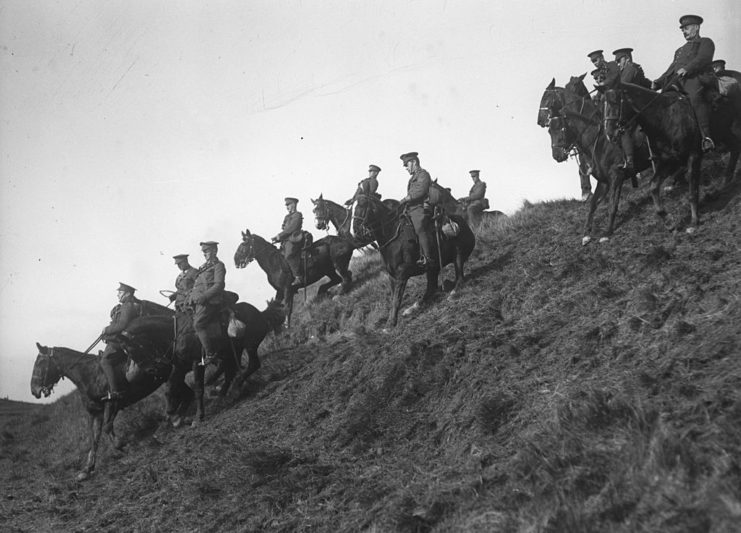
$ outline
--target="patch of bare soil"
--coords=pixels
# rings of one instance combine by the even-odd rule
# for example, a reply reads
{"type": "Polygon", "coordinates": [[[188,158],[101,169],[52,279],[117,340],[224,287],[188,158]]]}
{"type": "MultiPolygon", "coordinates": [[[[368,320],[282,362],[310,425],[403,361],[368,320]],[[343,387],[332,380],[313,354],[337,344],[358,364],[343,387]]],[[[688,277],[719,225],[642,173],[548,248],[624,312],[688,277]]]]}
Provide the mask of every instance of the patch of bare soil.
{"type": "MultiPolygon", "coordinates": [[[[667,207],[680,229],[671,233],[653,213],[645,182],[640,190],[624,189],[616,233],[608,243],[579,245],[586,205],[572,200],[527,205],[507,222],[484,231],[468,266],[468,284],[451,299],[445,296],[383,334],[385,282],[365,273],[355,278],[366,280],[352,293],[298,311],[295,327],[262,349],[264,365],[240,394],[221,404],[210,398],[206,425],[175,430],[162,423],[163,401],[160,394],[124,412],[116,428],[128,437],[124,455],[103,444],[96,473],[87,483],[74,481],[84,457],[85,428],[78,399],[72,395],[6,423],[2,439],[0,520],[8,531],[733,531],[741,521],[741,226],[741,184],[721,189],[710,180],[703,188],[701,228],[691,236],[683,231],[689,212],[682,189],[667,194],[667,207]]],[[[406,306],[422,294],[420,280],[409,285],[406,306]]],[[[605,225],[605,207],[598,211],[597,224],[605,225]]]]}

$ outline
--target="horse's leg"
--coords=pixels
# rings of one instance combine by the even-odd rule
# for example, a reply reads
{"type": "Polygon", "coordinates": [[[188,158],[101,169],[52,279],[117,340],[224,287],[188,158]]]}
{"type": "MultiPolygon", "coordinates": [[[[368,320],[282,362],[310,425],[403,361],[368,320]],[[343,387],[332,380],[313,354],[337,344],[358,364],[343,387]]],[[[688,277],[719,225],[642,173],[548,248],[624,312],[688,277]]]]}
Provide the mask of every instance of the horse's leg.
{"type": "Polygon", "coordinates": [[[651,182],[650,191],[656,214],[666,223],[666,211],[664,207],[660,192],[661,192],[661,185],[666,176],[669,171],[666,167],[666,163],[661,160],[656,162],[656,166],[654,174],[652,177],[651,182]]]}
{"type": "Polygon", "coordinates": [[[180,427],[182,423],[182,416],[193,400],[193,392],[185,383],[186,368],[183,365],[175,364],[172,369],[168,379],[166,397],[167,395],[167,411],[168,419],[174,428],[180,427]]]}
{"type": "Polygon", "coordinates": [[[342,283],[342,279],[338,273],[334,271],[330,271],[327,275],[330,281],[326,283],[321,285],[318,290],[317,297],[318,299],[324,296],[328,290],[330,288],[341,283],[342,283]]]}
{"type": "Polygon", "coordinates": [[[608,218],[608,224],[603,237],[600,242],[608,241],[614,230],[615,219],[618,210],[622,187],[625,176],[622,170],[613,171],[613,177],[612,181],[613,185],[610,192],[610,210],[608,218]]]}
{"type": "Polygon", "coordinates": [[[194,361],[192,367],[194,378],[196,409],[196,415],[192,423],[193,427],[197,426],[205,419],[204,398],[204,387],[205,366],[201,365],[199,361],[194,361]]]}
{"type": "Polygon", "coordinates": [[[724,178],[723,182],[722,182],[724,186],[729,185],[734,179],[735,170],[738,162],[740,152],[736,147],[730,151],[729,156],[728,164],[727,164],[724,178]]]}
{"type": "Polygon", "coordinates": [[[593,227],[594,214],[598,205],[606,192],[607,187],[606,183],[602,181],[598,181],[590,200],[588,214],[583,232],[582,245],[588,244],[591,240],[591,234],[593,227]]]}
{"type": "Polygon", "coordinates": [[[222,365],[224,372],[224,382],[219,392],[219,399],[222,400],[227,393],[230,387],[238,369],[237,358],[234,347],[231,340],[227,340],[228,345],[227,345],[224,351],[225,356],[222,360],[222,365]]]}
{"type": "Polygon", "coordinates": [[[700,172],[700,167],[702,159],[702,155],[698,153],[691,153],[688,161],[689,177],[688,197],[690,205],[691,215],[691,226],[687,230],[688,233],[693,233],[699,225],[699,214],[698,210],[699,198],[700,172]]]}
{"type": "Polygon", "coordinates": [[[88,424],[90,439],[90,448],[87,455],[86,463],[82,471],[77,476],[77,481],[82,481],[88,479],[90,475],[95,469],[96,463],[97,452],[102,431],[103,417],[103,413],[98,412],[94,414],[89,412],[88,424]]]}
{"type": "Polygon", "coordinates": [[[293,305],[293,298],[294,294],[292,288],[290,284],[284,287],[284,298],[286,309],[286,327],[290,329],[292,311],[293,305]]]}
{"type": "Polygon", "coordinates": [[[395,327],[398,320],[398,315],[408,278],[399,279],[391,278],[391,279],[391,305],[389,317],[387,323],[387,327],[395,327]]]}

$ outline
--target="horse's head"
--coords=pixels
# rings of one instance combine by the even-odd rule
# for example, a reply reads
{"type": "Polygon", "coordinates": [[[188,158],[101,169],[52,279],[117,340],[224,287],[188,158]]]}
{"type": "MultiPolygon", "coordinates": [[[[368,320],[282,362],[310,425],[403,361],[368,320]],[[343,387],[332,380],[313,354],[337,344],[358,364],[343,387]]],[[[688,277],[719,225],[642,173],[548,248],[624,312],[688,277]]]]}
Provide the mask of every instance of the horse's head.
{"type": "Polygon", "coordinates": [[[39,351],[37,358],[34,365],[31,381],[31,392],[34,397],[38,399],[43,395],[47,397],[52,393],[54,385],[62,378],[62,371],[53,359],[53,348],[49,348],[36,343],[39,351]]]}
{"type": "Polygon", "coordinates": [[[603,87],[596,88],[603,94],[604,106],[604,126],[606,137],[611,142],[617,142],[622,131],[622,124],[624,119],[623,114],[623,91],[618,89],[607,89],[603,87]]]}
{"type": "Polygon", "coordinates": [[[582,74],[581,76],[571,76],[569,82],[565,85],[565,89],[571,91],[580,97],[585,98],[589,98],[589,92],[585,85],[583,81],[586,74],[582,74]]]}
{"type": "Polygon", "coordinates": [[[549,123],[548,131],[551,138],[552,156],[557,162],[561,162],[566,161],[573,145],[574,140],[573,135],[569,127],[566,117],[552,117],[549,123]]]}
{"type": "Polygon", "coordinates": [[[315,225],[318,230],[327,230],[329,226],[330,214],[327,204],[321,193],[317,200],[311,199],[314,206],[313,211],[315,219],[315,225]]]}
{"type": "Polygon", "coordinates": [[[541,99],[539,109],[537,122],[539,126],[544,128],[548,126],[550,119],[555,116],[559,116],[563,105],[562,88],[556,87],[554,78],[545,90],[541,99]]]}
{"type": "Polygon", "coordinates": [[[244,268],[255,259],[254,242],[254,234],[253,236],[247,228],[246,230],[242,232],[242,241],[235,252],[234,261],[236,268],[244,268]]]}

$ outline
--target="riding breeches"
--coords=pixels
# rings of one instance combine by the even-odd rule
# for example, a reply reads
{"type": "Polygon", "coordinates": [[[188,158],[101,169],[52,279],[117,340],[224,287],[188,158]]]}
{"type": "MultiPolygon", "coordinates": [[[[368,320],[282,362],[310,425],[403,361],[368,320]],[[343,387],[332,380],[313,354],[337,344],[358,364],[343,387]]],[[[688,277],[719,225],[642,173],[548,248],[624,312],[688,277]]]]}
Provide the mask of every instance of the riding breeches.
{"type": "Polygon", "coordinates": [[[101,356],[100,365],[108,381],[111,392],[121,392],[125,390],[128,384],[123,367],[127,360],[127,356],[123,351],[119,345],[111,342],[107,344],[101,356]]]}
{"type": "Polygon", "coordinates": [[[301,276],[300,267],[300,263],[301,243],[296,243],[289,241],[284,242],[283,250],[284,256],[294,276],[301,276]]]}
{"type": "Polygon", "coordinates": [[[687,94],[694,110],[701,133],[704,138],[710,136],[710,104],[704,99],[704,87],[699,78],[693,77],[684,80],[683,87],[687,94]]]}
{"type": "Polygon", "coordinates": [[[415,232],[418,236],[421,254],[429,260],[433,260],[435,256],[435,249],[432,237],[433,226],[430,218],[425,212],[423,206],[410,206],[408,209],[408,215],[412,222],[415,232]]]}
{"type": "Polygon", "coordinates": [[[219,317],[219,305],[211,305],[197,304],[193,318],[193,327],[197,335],[206,354],[211,355],[215,353],[215,347],[211,330],[214,324],[218,325],[219,317]]]}

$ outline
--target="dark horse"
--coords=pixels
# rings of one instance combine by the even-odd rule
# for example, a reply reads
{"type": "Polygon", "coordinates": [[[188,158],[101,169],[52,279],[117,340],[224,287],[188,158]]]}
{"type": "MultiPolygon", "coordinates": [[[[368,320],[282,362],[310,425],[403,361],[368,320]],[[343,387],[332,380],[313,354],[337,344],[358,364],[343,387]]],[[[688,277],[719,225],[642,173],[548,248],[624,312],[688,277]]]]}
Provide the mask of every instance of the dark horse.
{"type": "MultiPolygon", "coordinates": [[[[614,139],[619,129],[627,122],[636,121],[649,138],[655,162],[655,170],[651,186],[651,193],[656,212],[665,221],[666,213],[660,195],[661,182],[667,177],[688,168],[688,193],[691,212],[691,224],[686,231],[691,234],[699,225],[699,175],[702,158],[701,143],[701,133],[692,107],[687,97],[675,91],[655,92],[636,85],[621,83],[617,89],[605,90],[605,130],[608,137],[614,139]]],[[[741,149],[741,93],[737,91],[730,94],[711,115],[711,136],[716,142],[720,150],[729,151],[730,155],[724,178],[724,185],[732,181],[741,149]]],[[[671,230],[675,225],[668,225],[671,230]]]]}
{"type": "MultiPolygon", "coordinates": [[[[179,406],[183,390],[188,388],[185,382],[185,376],[189,371],[193,371],[195,388],[196,412],[192,425],[197,427],[205,418],[204,396],[205,382],[205,367],[202,361],[202,351],[200,342],[193,329],[191,315],[184,313],[178,313],[174,328],[172,321],[166,323],[156,320],[142,321],[126,330],[137,339],[147,339],[151,344],[142,347],[151,351],[162,350],[162,347],[175,345],[172,371],[168,377],[167,413],[173,426],[178,428],[182,423],[182,410],[179,406]]],[[[219,370],[224,372],[224,382],[219,392],[220,399],[226,396],[229,390],[238,388],[244,380],[259,369],[258,347],[269,332],[279,330],[285,317],[280,303],[270,302],[262,313],[249,303],[240,302],[229,306],[235,318],[245,324],[246,328],[237,338],[229,338],[223,330],[217,344],[217,357],[219,361],[219,370]],[[249,359],[247,368],[240,371],[243,350],[247,352],[249,359]]]]}
{"type": "MultiPolygon", "coordinates": [[[[546,89],[546,93],[555,93],[558,103],[549,114],[548,131],[551,138],[552,156],[558,162],[566,161],[570,152],[575,148],[582,156],[591,168],[591,172],[597,181],[597,185],[590,201],[588,213],[583,232],[582,244],[590,243],[594,216],[597,206],[609,191],[610,205],[607,227],[601,241],[606,241],[613,232],[623,183],[625,178],[623,153],[619,146],[610,142],[604,135],[601,128],[602,113],[599,107],[592,101],[584,84],[583,75],[579,77],[572,77],[565,88],[556,87],[554,79],[546,89]]],[[[649,167],[648,153],[640,147],[636,152],[635,169],[641,171],[649,167]]],[[[547,99],[545,94],[541,102],[541,109],[547,99]]]]}
{"type": "Polygon", "coordinates": [[[368,245],[372,243],[373,239],[371,235],[367,233],[361,235],[363,226],[361,221],[354,219],[352,210],[325,198],[320,194],[319,198],[315,200],[311,200],[314,206],[313,210],[316,228],[320,230],[328,230],[331,223],[334,227],[338,235],[348,240],[353,244],[355,248],[360,248],[368,245]]]}
{"type": "MultiPolygon", "coordinates": [[[[560,112],[563,105],[563,88],[555,88],[555,77],[542,96],[538,113],[537,124],[543,128],[548,128],[551,117],[560,116],[560,112]]],[[[574,146],[573,152],[578,165],[578,171],[580,178],[580,184],[582,192],[582,201],[586,201],[589,197],[589,192],[591,188],[590,175],[592,170],[586,157],[574,146]]]]}
{"type": "Polygon", "coordinates": [[[475,236],[463,218],[457,215],[449,215],[459,226],[459,232],[457,236],[449,238],[439,234],[440,254],[439,261],[430,265],[426,271],[417,266],[416,262],[419,257],[419,247],[416,235],[410,221],[399,208],[399,203],[394,200],[381,201],[374,198],[359,199],[359,207],[365,208],[367,212],[365,216],[367,226],[377,243],[389,277],[391,294],[390,309],[387,326],[392,327],[397,324],[399,310],[409,277],[426,273],[427,285],[422,301],[428,302],[436,291],[440,265],[454,264],[456,277],[453,292],[464,280],[464,264],[475,246],[475,236]]]}
{"type": "MultiPolygon", "coordinates": [[[[68,348],[58,347],[51,348],[37,344],[39,352],[34,365],[31,383],[31,393],[37,398],[50,396],[55,384],[63,377],[69,378],[77,387],[84,407],[89,415],[90,447],[85,465],[77,477],[78,480],[86,480],[95,469],[97,451],[102,430],[108,435],[116,448],[120,449],[122,445],[114,434],[113,423],[119,410],[140,400],[149,395],[168,379],[172,367],[169,363],[161,362],[144,371],[136,364],[129,365],[127,376],[129,388],[125,399],[115,402],[105,402],[100,399],[108,392],[108,382],[99,364],[99,358],[95,355],[79,352],[68,348]]],[[[142,317],[151,320],[157,318],[165,327],[172,329],[171,317],[142,317]]],[[[180,400],[182,409],[187,409],[193,395],[190,391],[190,396],[186,395],[180,400]]]]}
{"type": "Polygon", "coordinates": [[[348,292],[352,282],[352,273],[347,269],[355,246],[347,240],[336,236],[328,236],[313,243],[308,251],[303,285],[293,285],[294,277],[281,251],[261,237],[246,230],[242,234],[242,241],[235,252],[234,259],[236,268],[245,268],[252,260],[257,260],[258,264],[267,275],[269,283],[276,291],[276,301],[283,302],[286,307],[287,326],[290,327],[290,320],[292,312],[293,298],[298,288],[310,285],[325,277],[329,278],[328,282],[320,285],[317,297],[324,296],[329,288],[342,283],[342,292],[348,292]]]}

